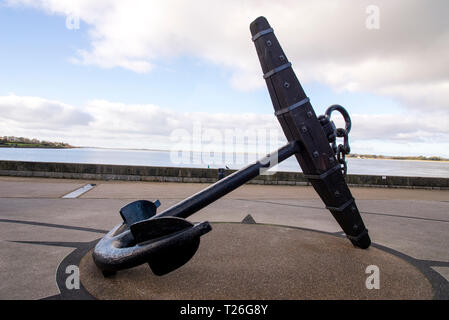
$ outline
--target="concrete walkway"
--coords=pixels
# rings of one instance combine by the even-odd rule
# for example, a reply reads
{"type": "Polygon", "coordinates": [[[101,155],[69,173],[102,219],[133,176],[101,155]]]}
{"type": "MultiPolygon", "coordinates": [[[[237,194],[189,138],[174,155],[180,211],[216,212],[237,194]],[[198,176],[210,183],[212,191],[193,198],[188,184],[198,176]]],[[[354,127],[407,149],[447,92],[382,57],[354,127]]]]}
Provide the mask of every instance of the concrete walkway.
{"type": "MultiPolygon", "coordinates": [[[[207,184],[96,181],[55,179],[0,177],[0,299],[38,299],[58,295],[60,291],[55,280],[56,271],[62,260],[76,248],[78,243],[86,243],[102,237],[108,230],[121,221],[119,209],[133,200],[144,199],[152,200],[159,199],[162,204],[160,211],[204,188],[207,184]],[[91,190],[74,199],[65,199],[61,197],[89,183],[96,184],[91,190]]],[[[393,250],[418,266],[431,270],[426,276],[434,279],[433,288],[439,284],[441,288],[436,297],[444,297],[449,275],[449,190],[416,190],[373,188],[351,188],[373,243],[393,250]]],[[[337,235],[342,231],[311,187],[245,185],[190,217],[191,221],[207,220],[213,222],[240,222],[249,213],[257,223],[291,226],[321,231],[337,235]]]]}

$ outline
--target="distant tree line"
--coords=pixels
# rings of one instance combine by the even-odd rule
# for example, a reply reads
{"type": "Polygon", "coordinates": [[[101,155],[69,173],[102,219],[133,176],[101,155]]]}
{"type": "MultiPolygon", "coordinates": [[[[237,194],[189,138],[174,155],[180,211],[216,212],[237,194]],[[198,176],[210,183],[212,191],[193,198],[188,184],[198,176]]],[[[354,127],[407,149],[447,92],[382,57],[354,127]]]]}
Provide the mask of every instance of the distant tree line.
{"type": "Polygon", "coordinates": [[[421,156],[393,156],[375,155],[367,154],[369,155],[357,154],[351,154],[347,156],[353,158],[378,159],[384,159],[405,160],[417,160],[438,161],[448,161],[449,159],[444,158],[436,156],[432,156],[428,157],[420,155],[421,156]]]}
{"type": "Polygon", "coordinates": [[[25,147],[44,148],[73,148],[70,144],[62,142],[51,142],[43,140],[33,139],[22,137],[8,136],[0,137],[0,147],[22,147],[27,148],[25,147]]]}

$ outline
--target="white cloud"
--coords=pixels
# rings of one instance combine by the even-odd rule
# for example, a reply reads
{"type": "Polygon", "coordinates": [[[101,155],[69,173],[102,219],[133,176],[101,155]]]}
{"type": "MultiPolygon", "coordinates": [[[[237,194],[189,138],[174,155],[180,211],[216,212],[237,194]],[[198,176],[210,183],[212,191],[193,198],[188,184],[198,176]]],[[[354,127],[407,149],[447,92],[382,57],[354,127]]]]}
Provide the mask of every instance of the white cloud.
{"type": "MultiPolygon", "coordinates": [[[[173,143],[170,136],[181,129],[191,136],[196,125],[200,123],[203,136],[216,129],[224,138],[227,129],[235,132],[278,131],[279,144],[286,142],[276,118],[271,114],[215,114],[195,112],[179,112],[149,104],[128,104],[103,100],[93,100],[76,107],[60,102],[37,97],[22,97],[11,94],[7,96],[0,96],[0,136],[9,135],[37,138],[42,140],[61,141],[80,146],[114,147],[127,148],[170,149],[173,143]]],[[[445,149],[449,140],[449,119],[440,113],[430,114],[410,113],[406,115],[389,115],[385,114],[373,115],[352,115],[353,125],[349,140],[353,146],[352,152],[357,153],[370,152],[380,154],[391,153],[390,150],[403,150],[405,154],[449,156],[449,147],[445,149]]],[[[208,145],[208,147],[220,151],[223,146],[208,145]]],[[[336,120],[337,126],[342,126],[337,117],[336,120]]]]}
{"type": "Polygon", "coordinates": [[[398,143],[407,143],[411,142],[428,143],[444,143],[449,141],[449,118],[444,113],[422,114],[420,113],[409,113],[405,115],[401,114],[393,114],[365,115],[357,114],[351,115],[353,126],[350,134],[353,140],[370,140],[375,139],[390,142],[394,141],[398,143]]]}
{"type": "Polygon", "coordinates": [[[123,1],[118,0],[102,1],[80,0],[8,0],[9,5],[22,5],[40,8],[51,14],[71,15],[76,14],[86,23],[80,27],[89,29],[91,48],[80,48],[74,61],[84,64],[92,64],[102,67],[120,67],[141,73],[150,72],[161,60],[182,55],[192,55],[232,69],[231,82],[237,89],[248,90],[263,84],[255,50],[250,40],[249,23],[259,15],[264,15],[268,18],[287,54],[293,62],[299,77],[304,81],[318,81],[329,85],[338,90],[348,90],[363,91],[395,97],[412,109],[449,110],[449,26],[447,22],[448,0],[434,0],[430,5],[420,0],[377,0],[374,4],[371,0],[353,1],[322,0],[285,1],[251,0],[244,1],[236,0],[222,1],[198,0],[194,2],[181,0],[151,1],[145,0],[123,1]],[[366,6],[376,4],[380,10],[380,30],[368,30],[365,26],[366,6]]]}
{"type": "Polygon", "coordinates": [[[68,129],[75,126],[86,126],[93,119],[88,113],[81,111],[70,105],[57,101],[50,100],[37,97],[18,96],[11,94],[7,96],[0,96],[0,119],[14,125],[19,128],[24,127],[38,129],[36,130],[45,129],[49,130],[56,129],[68,129]]]}

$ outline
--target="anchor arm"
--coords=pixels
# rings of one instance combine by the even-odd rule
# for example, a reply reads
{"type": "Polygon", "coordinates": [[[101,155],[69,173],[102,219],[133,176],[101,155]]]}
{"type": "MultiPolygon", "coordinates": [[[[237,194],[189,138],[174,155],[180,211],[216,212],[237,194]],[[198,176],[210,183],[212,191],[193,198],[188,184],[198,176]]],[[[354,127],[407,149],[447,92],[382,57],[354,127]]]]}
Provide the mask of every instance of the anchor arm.
{"type": "Polygon", "coordinates": [[[293,155],[299,152],[299,145],[296,141],[292,141],[287,144],[276,151],[254,163],[249,165],[218,181],[210,186],[173,206],[158,214],[154,217],[160,217],[169,216],[186,218],[201,209],[259,175],[262,168],[270,168],[274,165],[283,161],[293,155]]]}

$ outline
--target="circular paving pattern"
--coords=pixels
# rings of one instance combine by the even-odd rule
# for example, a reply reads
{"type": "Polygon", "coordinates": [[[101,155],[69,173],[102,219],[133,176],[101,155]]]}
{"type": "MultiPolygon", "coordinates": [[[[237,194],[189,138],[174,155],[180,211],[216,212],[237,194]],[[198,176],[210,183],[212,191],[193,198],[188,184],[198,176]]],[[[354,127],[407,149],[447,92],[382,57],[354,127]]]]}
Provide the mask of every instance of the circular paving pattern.
{"type": "Polygon", "coordinates": [[[430,282],[415,266],[385,250],[373,247],[363,250],[353,247],[347,239],[330,234],[289,227],[256,224],[214,223],[212,232],[202,237],[200,246],[195,256],[186,264],[173,272],[161,277],[154,275],[146,264],[135,268],[119,272],[110,278],[104,278],[93,262],[91,249],[84,255],[79,263],[81,282],[84,288],[89,294],[98,299],[432,299],[434,295],[430,282]],[[366,284],[367,279],[371,274],[366,274],[366,268],[372,264],[379,268],[380,289],[367,289],[366,284]]]}

